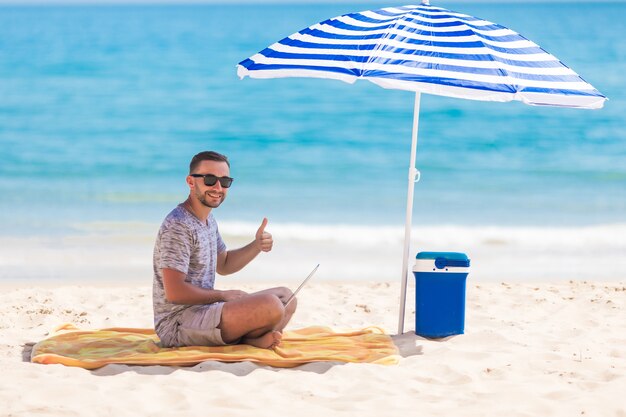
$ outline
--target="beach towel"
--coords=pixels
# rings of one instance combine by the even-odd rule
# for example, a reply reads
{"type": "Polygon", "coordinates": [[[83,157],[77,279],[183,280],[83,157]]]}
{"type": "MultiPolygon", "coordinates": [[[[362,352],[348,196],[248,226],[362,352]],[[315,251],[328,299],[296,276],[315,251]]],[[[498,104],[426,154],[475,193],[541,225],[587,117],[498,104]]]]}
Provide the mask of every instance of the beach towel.
{"type": "Polygon", "coordinates": [[[275,367],[288,368],[312,362],[329,361],[391,365],[398,362],[398,351],[390,337],[379,328],[373,327],[344,332],[336,332],[327,327],[315,326],[284,332],[280,345],[272,349],[261,349],[246,344],[214,347],[197,346],[174,348],[163,348],[158,345],[159,339],[153,329],[123,328],[113,328],[94,330],[82,330],[69,323],[58,327],[45,339],[34,345],[31,356],[31,362],[43,364],[60,364],[88,369],[95,369],[110,364],[190,366],[209,360],[228,362],[250,361],[275,367]]]}

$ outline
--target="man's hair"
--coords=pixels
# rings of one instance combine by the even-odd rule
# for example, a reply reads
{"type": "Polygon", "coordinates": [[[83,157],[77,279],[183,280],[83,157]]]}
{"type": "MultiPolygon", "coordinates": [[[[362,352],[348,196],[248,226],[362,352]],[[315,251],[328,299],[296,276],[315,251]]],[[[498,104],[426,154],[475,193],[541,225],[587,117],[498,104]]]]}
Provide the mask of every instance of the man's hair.
{"type": "Polygon", "coordinates": [[[230,164],[226,156],[216,152],[212,151],[204,151],[195,155],[192,159],[190,163],[189,169],[189,173],[192,174],[201,162],[207,160],[213,161],[224,162],[230,167],[230,164]]]}

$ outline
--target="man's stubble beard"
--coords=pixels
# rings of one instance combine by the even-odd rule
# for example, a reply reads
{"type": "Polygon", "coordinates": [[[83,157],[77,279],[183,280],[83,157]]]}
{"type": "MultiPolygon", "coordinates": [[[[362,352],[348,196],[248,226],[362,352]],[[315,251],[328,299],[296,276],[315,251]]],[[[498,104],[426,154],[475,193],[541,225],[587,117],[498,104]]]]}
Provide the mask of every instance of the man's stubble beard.
{"type": "Polygon", "coordinates": [[[223,195],[219,202],[213,205],[209,204],[206,200],[206,196],[205,193],[198,193],[197,191],[196,196],[198,200],[198,201],[206,207],[211,208],[215,208],[219,207],[226,197],[227,196],[223,195]]]}

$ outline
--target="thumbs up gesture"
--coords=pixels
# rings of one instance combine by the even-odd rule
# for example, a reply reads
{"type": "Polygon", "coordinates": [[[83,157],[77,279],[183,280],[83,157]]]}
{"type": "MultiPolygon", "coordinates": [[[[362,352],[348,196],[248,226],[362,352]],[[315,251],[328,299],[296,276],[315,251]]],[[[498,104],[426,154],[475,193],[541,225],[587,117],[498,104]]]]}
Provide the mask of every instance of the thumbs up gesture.
{"type": "Polygon", "coordinates": [[[261,225],[257,231],[255,237],[255,242],[258,249],[264,252],[268,252],[271,251],[273,244],[273,239],[270,233],[265,231],[268,222],[268,218],[264,218],[261,225]]]}

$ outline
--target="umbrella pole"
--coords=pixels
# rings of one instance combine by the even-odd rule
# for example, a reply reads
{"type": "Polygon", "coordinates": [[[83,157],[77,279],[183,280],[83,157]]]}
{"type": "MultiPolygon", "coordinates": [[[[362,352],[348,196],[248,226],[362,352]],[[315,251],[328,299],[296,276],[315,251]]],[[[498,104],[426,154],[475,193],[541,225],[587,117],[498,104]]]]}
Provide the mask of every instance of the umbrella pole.
{"type": "Polygon", "coordinates": [[[411,151],[408,178],[407,201],[404,244],[401,284],[400,306],[398,328],[398,335],[404,334],[404,323],[406,300],[408,273],[408,265],[410,253],[410,244],[413,206],[414,186],[419,179],[419,171],[415,168],[416,158],[420,104],[420,93],[416,91],[414,110],[411,151]]]}

